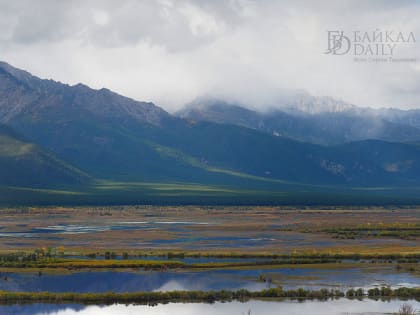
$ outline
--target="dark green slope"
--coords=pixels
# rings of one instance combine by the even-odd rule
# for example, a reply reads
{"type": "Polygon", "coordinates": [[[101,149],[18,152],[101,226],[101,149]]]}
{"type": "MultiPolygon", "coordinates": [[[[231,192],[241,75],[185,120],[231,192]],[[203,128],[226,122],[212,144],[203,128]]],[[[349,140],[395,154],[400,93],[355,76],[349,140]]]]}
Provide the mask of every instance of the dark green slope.
{"type": "Polygon", "coordinates": [[[58,185],[65,186],[88,183],[91,179],[88,175],[57,158],[52,154],[41,149],[37,146],[24,140],[8,127],[0,126],[0,185],[21,186],[49,187],[58,185]]]}
{"type": "Polygon", "coordinates": [[[420,184],[420,174],[417,170],[420,153],[416,146],[383,142],[373,142],[381,158],[372,155],[372,142],[366,142],[326,147],[280,137],[243,127],[205,122],[195,122],[174,117],[152,103],[138,102],[105,89],[94,90],[82,85],[70,86],[52,81],[39,79],[28,73],[0,63],[0,122],[10,125],[30,140],[53,152],[60,158],[87,172],[96,178],[119,181],[162,182],[184,182],[264,189],[295,188],[301,184],[354,186],[375,185],[387,186],[420,184]]]}
{"type": "Polygon", "coordinates": [[[420,174],[420,146],[414,144],[396,143],[387,142],[375,140],[367,140],[365,141],[355,142],[335,147],[341,156],[346,157],[352,167],[347,174],[352,177],[354,181],[363,184],[375,183],[376,185],[391,186],[418,186],[420,174]]]}
{"type": "Polygon", "coordinates": [[[343,145],[326,147],[269,135],[245,128],[223,125],[216,129],[214,124],[202,122],[193,125],[188,129],[178,129],[177,140],[172,140],[169,136],[165,139],[171,139],[172,143],[178,143],[178,148],[189,155],[194,155],[208,165],[217,165],[226,169],[232,169],[242,172],[271,179],[280,179],[297,182],[315,184],[336,184],[348,186],[378,185],[383,186],[406,185],[412,185],[420,180],[420,148],[415,145],[388,142],[376,140],[368,140],[350,143],[343,145]],[[206,141],[193,141],[196,137],[206,141]]]}

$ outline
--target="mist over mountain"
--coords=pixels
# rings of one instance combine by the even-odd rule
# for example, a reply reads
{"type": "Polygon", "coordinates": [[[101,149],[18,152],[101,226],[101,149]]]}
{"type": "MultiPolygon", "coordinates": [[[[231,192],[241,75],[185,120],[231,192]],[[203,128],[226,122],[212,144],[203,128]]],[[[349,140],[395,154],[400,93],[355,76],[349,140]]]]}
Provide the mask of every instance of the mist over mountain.
{"type": "MultiPolygon", "coordinates": [[[[420,183],[420,148],[415,144],[404,143],[418,140],[418,130],[414,126],[381,118],[372,130],[368,128],[372,122],[369,117],[355,116],[357,111],[353,106],[335,104],[332,99],[322,99],[316,102],[313,108],[308,109],[309,101],[300,101],[299,114],[283,111],[256,112],[235,105],[219,102],[208,104],[192,104],[177,117],[170,114],[154,104],[136,101],[105,89],[95,90],[81,84],[71,86],[50,80],[44,80],[4,63],[0,63],[0,122],[23,136],[25,140],[17,145],[10,145],[14,140],[8,136],[3,147],[3,156],[7,156],[9,162],[2,161],[4,169],[9,168],[11,152],[20,152],[28,143],[35,160],[53,168],[33,166],[54,186],[60,182],[57,178],[57,170],[76,171],[71,177],[80,179],[83,186],[85,177],[94,180],[143,182],[187,183],[213,185],[222,185],[233,188],[262,189],[294,189],[299,185],[337,185],[341,186],[412,185],[420,183]],[[321,110],[325,104],[329,110],[321,110]],[[347,143],[356,140],[362,141],[347,143]]],[[[35,176],[23,167],[21,172],[16,172],[14,185],[26,185],[37,186],[36,182],[31,183],[28,178],[35,176]]],[[[69,180],[68,185],[76,183],[69,180]]]]}
{"type": "Polygon", "coordinates": [[[415,110],[381,109],[362,108],[327,97],[316,97],[303,93],[291,94],[270,109],[258,111],[246,108],[244,105],[226,102],[218,99],[201,98],[187,105],[175,115],[187,119],[237,125],[263,131],[274,135],[283,136],[302,141],[328,145],[364,140],[381,140],[395,142],[410,142],[420,140],[420,111],[415,110]]]}

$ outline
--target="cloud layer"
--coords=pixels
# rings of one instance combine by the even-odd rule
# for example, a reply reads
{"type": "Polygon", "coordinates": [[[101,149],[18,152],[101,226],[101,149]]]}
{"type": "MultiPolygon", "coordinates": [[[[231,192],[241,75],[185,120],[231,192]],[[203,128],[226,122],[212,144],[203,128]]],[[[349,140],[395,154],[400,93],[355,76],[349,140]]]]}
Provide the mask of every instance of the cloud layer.
{"type": "Polygon", "coordinates": [[[206,95],[238,101],[254,107],[278,104],[284,91],[290,89],[303,89],[315,95],[329,95],[361,106],[384,107],[420,108],[420,42],[398,45],[398,57],[418,58],[416,62],[383,63],[371,62],[355,62],[351,55],[335,56],[324,54],[327,48],[327,30],[336,30],[369,32],[390,30],[413,33],[420,36],[420,4],[416,1],[316,1],[275,1],[261,0],[203,1],[181,0],[139,1],[135,0],[117,1],[87,1],[79,0],[65,1],[43,0],[34,2],[29,0],[14,1],[0,0],[0,59],[27,70],[43,78],[53,78],[71,84],[82,82],[96,88],[106,87],[139,100],[152,101],[169,110],[174,110],[198,96],[206,95]]]}

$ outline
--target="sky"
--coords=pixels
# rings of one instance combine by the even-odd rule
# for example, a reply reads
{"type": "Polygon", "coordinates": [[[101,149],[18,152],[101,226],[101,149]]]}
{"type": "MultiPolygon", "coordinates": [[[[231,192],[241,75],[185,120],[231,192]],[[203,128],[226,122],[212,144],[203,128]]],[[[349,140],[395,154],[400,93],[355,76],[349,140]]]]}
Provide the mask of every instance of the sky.
{"type": "Polygon", "coordinates": [[[204,1],[182,0],[71,0],[67,1],[49,0],[0,0],[0,59],[43,78],[49,78],[69,84],[83,83],[95,88],[104,87],[141,101],[151,101],[169,111],[175,111],[198,97],[209,96],[237,102],[256,108],[277,106],[289,90],[304,90],[316,96],[330,96],[359,106],[374,107],[420,108],[420,1],[334,0],[329,1],[221,0],[204,1]],[[376,32],[377,37],[361,44],[364,52],[379,45],[395,44],[392,57],[395,62],[389,62],[388,55],[354,55],[356,31],[359,36],[376,32]],[[337,54],[327,53],[329,41],[328,31],[343,31],[352,46],[344,55],[345,46],[337,50],[337,54]],[[386,31],[392,31],[394,42],[385,42],[386,31]],[[396,40],[394,34],[402,33],[405,40],[396,40]],[[385,57],[386,62],[377,60],[385,57]]]}

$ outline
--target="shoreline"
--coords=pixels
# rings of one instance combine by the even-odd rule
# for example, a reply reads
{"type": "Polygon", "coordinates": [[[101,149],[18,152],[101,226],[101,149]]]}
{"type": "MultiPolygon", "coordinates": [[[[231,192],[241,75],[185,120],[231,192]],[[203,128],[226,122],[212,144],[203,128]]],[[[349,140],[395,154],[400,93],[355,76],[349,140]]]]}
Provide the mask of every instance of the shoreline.
{"type": "Polygon", "coordinates": [[[343,298],[352,299],[382,299],[386,300],[395,299],[420,301],[420,288],[408,288],[404,287],[396,289],[392,289],[385,287],[366,290],[358,289],[350,289],[346,291],[321,289],[322,290],[308,290],[300,288],[295,290],[284,290],[280,288],[275,288],[258,291],[250,291],[243,289],[235,291],[226,290],[214,291],[178,291],[156,292],[114,293],[113,292],[101,293],[65,293],[43,292],[20,292],[0,291],[0,305],[17,304],[47,303],[52,304],[75,303],[87,305],[92,304],[107,304],[122,303],[145,304],[156,304],[174,302],[181,302],[185,303],[202,302],[212,303],[215,302],[244,301],[262,299],[273,299],[279,301],[290,299],[295,300],[322,300],[327,301],[331,299],[343,298]]]}

